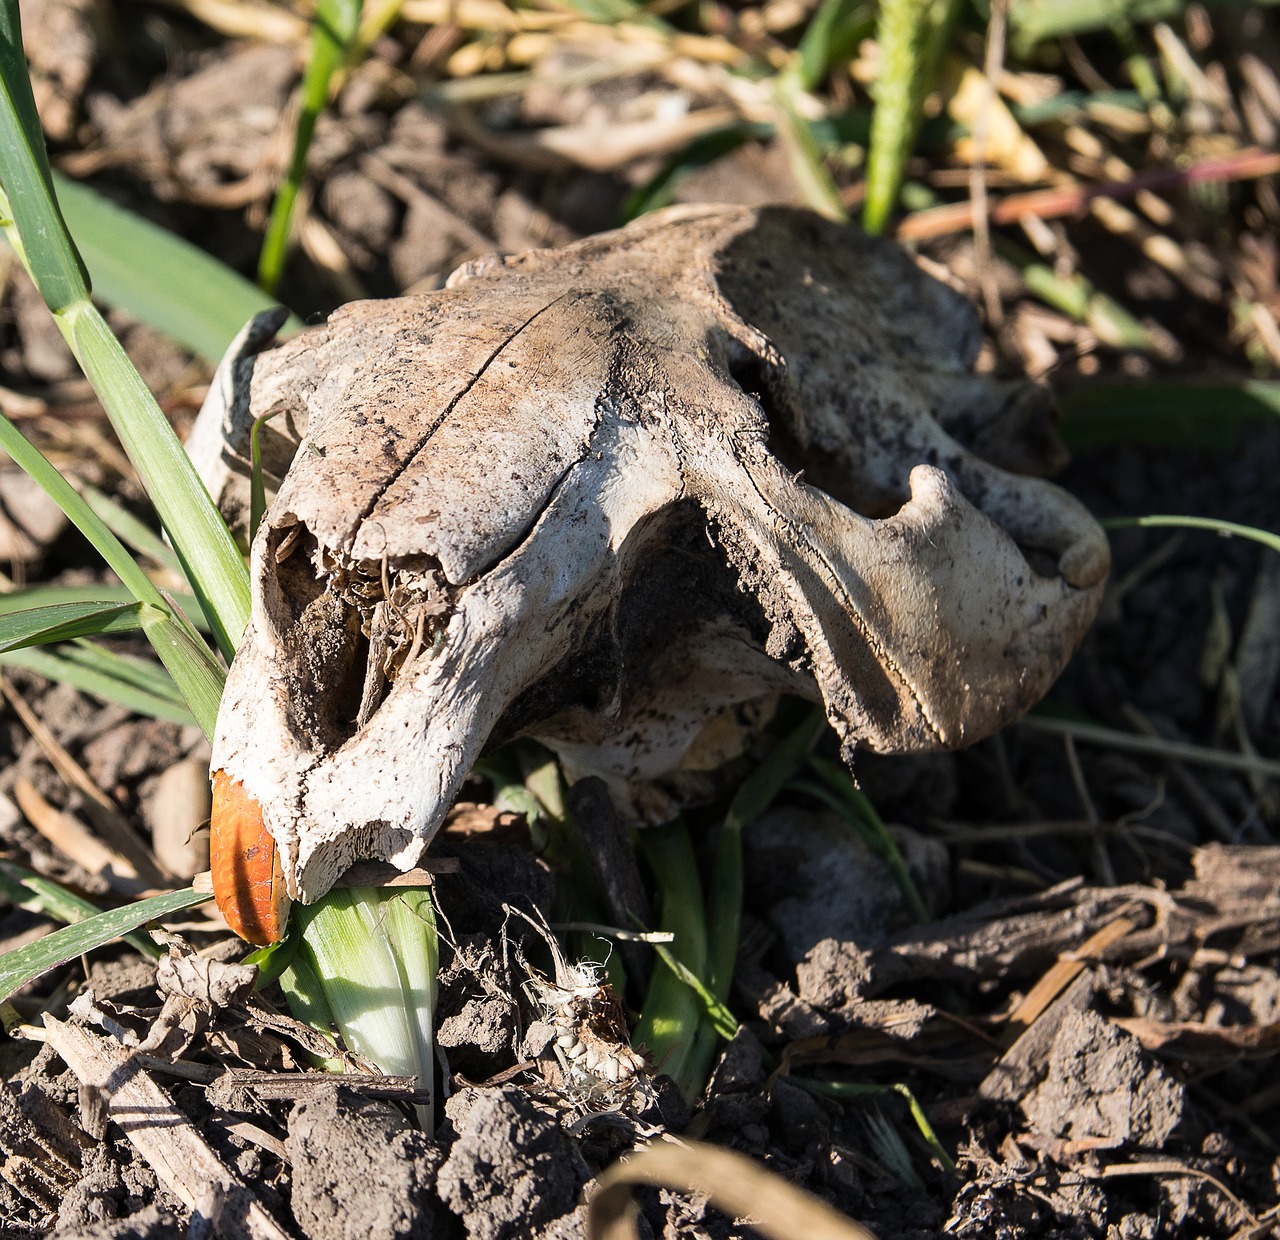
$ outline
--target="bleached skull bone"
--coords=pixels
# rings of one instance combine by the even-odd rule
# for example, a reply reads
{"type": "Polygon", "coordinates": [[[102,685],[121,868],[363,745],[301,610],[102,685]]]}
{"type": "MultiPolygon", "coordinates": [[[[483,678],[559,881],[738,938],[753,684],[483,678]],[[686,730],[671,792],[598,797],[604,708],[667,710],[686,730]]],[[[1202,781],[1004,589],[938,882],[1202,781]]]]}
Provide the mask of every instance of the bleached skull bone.
{"type": "Polygon", "coordinates": [[[279,487],[252,548],[253,617],[228,679],[212,759],[261,803],[292,897],[314,900],[358,857],[414,865],[485,747],[527,733],[558,749],[572,774],[600,773],[633,809],[725,708],[783,690],[821,702],[844,743],[892,753],[961,746],[985,737],[1030,707],[1054,680],[1095,614],[1110,561],[1104,534],[1078,501],[1036,476],[1062,463],[1047,394],[1033,384],[971,374],[981,338],[973,308],[896,246],[793,209],[674,208],[565,248],[468,264],[439,293],[346,305],[324,325],[273,345],[269,323],[250,330],[224,361],[190,443],[193,456],[223,509],[242,521],[249,502],[249,427],[260,417],[268,484],[279,487]]]}

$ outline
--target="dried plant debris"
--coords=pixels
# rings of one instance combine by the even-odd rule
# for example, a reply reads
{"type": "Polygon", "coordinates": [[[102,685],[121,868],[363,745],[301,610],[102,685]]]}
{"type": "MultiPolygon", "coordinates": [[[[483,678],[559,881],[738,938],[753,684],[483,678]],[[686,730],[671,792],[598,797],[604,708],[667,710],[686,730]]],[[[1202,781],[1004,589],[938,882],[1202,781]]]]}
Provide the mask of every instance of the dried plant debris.
{"type": "MultiPolygon", "coordinates": [[[[495,1083],[480,1088],[455,1076],[442,1127],[429,1139],[410,1123],[413,1083],[352,1071],[340,1081],[305,1068],[308,1055],[332,1056],[334,1047],[245,991],[245,970],[171,940],[160,1006],[146,987],[155,967],[142,962],[99,969],[64,1021],[46,1020],[46,1048],[0,1096],[0,1203],[22,1236],[49,1229],[61,1210],[63,1236],[81,1235],[90,1221],[183,1227],[216,1185],[225,1234],[263,1236],[291,1231],[320,1240],[363,1234],[469,1234],[495,1237],[585,1236],[582,1189],[619,1155],[669,1133],[704,1137],[752,1153],[887,1240],[927,1234],[1031,1236],[1100,1233],[1132,1216],[1223,1237],[1255,1225],[1274,1156],[1251,1135],[1271,1104],[1280,909],[1280,850],[1209,847],[1194,855],[1194,874],[1178,888],[1071,886],[900,932],[871,950],[828,939],[809,953],[787,1021],[775,1001],[729,1043],[696,1117],[672,1105],[661,1079],[646,1086],[646,1110],[631,1097],[647,1074],[640,1064],[629,1083],[587,1070],[591,1040],[623,1036],[608,989],[561,966],[541,978],[511,955],[516,993],[502,970],[478,970],[533,1017],[518,1047],[508,1038],[485,1058],[495,1083]],[[933,1163],[900,1090],[909,1085],[945,1148],[958,1151],[958,1179],[933,1163]],[[120,1186],[91,1214],[79,1184],[120,1186]],[[866,1097],[823,1098],[851,1076],[866,1097]],[[791,1027],[804,1009],[820,1026],[803,1038],[791,1027]],[[1250,1080],[1245,1110],[1223,1098],[1250,1080]],[[1207,1016],[1194,1022],[1185,1006],[1190,992],[1207,1016]],[[134,1123],[137,1107],[165,1123],[134,1123]]],[[[715,1230],[727,1224],[697,1196],[652,1192],[638,1202],[656,1235],[675,1225],[715,1230]]],[[[476,971],[461,966],[442,975],[442,1005],[457,1010],[476,986],[476,971]]],[[[753,971],[739,968],[738,1009],[745,1012],[753,971]]],[[[490,938],[502,938],[500,908],[490,938]]]]}
{"type": "Polygon", "coordinates": [[[225,695],[212,762],[262,806],[291,896],[314,899],[358,856],[411,865],[431,838],[484,745],[524,732],[553,745],[573,777],[597,772],[633,812],[662,819],[674,808],[657,784],[721,710],[779,690],[821,700],[842,741],[891,752],[960,746],[985,736],[1030,706],[1055,678],[1095,612],[1110,561],[1105,537],[1080,504],[1038,476],[1062,461],[1046,392],[1031,384],[970,374],[980,341],[973,308],[891,245],[789,209],[677,208],[574,246],[464,266],[439,295],[348,306],[324,327],[268,350],[256,332],[225,360],[192,439],[192,452],[223,506],[246,511],[250,425],[269,415],[267,467],[278,473],[294,457],[253,547],[254,616],[225,695]]]}

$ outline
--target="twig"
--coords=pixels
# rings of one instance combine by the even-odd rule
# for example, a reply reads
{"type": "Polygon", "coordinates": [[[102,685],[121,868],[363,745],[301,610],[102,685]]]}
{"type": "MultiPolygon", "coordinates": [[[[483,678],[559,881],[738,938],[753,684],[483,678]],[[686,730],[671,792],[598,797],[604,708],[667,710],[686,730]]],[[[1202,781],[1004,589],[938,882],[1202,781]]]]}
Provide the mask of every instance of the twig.
{"type": "MultiPolygon", "coordinates": [[[[1143,191],[1173,188],[1208,182],[1256,179],[1280,173],[1280,153],[1249,148],[1226,156],[1207,158],[1180,169],[1160,169],[1138,174],[1127,180],[1091,183],[1011,195],[993,204],[988,213],[989,222],[999,225],[1016,223],[1024,217],[1055,218],[1079,213],[1095,198],[1122,200],[1133,197],[1143,191]]],[[[976,207],[972,200],[914,213],[901,221],[893,234],[900,240],[921,240],[964,231],[974,227],[976,207]]]]}
{"type": "Polygon", "coordinates": [[[1171,761],[1178,761],[1254,774],[1280,780],[1280,761],[1214,749],[1189,743],[1135,735],[1103,726],[1038,716],[1021,719],[1018,725],[1061,736],[1071,736],[1082,742],[1151,756],[1171,761]]]}
{"type": "Polygon", "coordinates": [[[0,690],[41,750],[63,780],[85,797],[85,811],[111,848],[129,861],[140,878],[154,886],[168,885],[170,878],[115,804],[94,782],[62,745],[5,677],[0,674],[0,690]]]}

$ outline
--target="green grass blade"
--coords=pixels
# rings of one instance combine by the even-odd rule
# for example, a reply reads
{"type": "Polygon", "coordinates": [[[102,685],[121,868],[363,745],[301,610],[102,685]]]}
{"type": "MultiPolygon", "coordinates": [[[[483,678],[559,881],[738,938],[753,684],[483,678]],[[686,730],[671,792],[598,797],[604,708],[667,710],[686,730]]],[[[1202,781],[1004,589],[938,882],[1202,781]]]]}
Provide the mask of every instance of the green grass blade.
{"type": "Polygon", "coordinates": [[[211,623],[216,642],[229,661],[249,619],[249,591],[247,570],[231,535],[168,422],[96,308],[84,302],[58,318],[72,348],[90,380],[177,551],[185,574],[211,623]]]}
{"type": "Polygon", "coordinates": [[[261,451],[260,432],[264,425],[279,414],[271,413],[255,419],[251,428],[250,438],[251,454],[250,493],[250,517],[248,533],[248,539],[251,544],[255,537],[266,510],[265,482],[261,451]]]}
{"type": "Polygon", "coordinates": [[[80,492],[87,505],[120,540],[134,551],[147,557],[155,563],[181,576],[181,564],[177,556],[158,534],[116,500],[98,489],[83,483],[80,492]]]}
{"type": "Polygon", "coordinates": [[[851,57],[858,46],[873,30],[872,6],[860,0],[824,0],[807,26],[800,41],[793,71],[800,89],[810,92],[819,86],[833,66],[851,57]]]}
{"type": "MultiPolygon", "coordinates": [[[[55,320],[94,388],[175,545],[186,573],[210,621],[216,639],[229,660],[248,619],[248,573],[232,538],[170,426],[94,305],[82,299],[55,311],[55,320]]],[[[49,463],[5,420],[0,420],[0,445],[50,493],[69,518],[82,530],[139,600],[167,611],[169,607],[118,541],[49,463]]],[[[9,240],[24,262],[28,261],[22,239],[9,213],[9,202],[0,195],[0,211],[9,240]]],[[[0,172],[3,168],[6,153],[0,153],[0,172]]],[[[172,669],[183,684],[181,669],[172,669]]]]}
{"type": "Polygon", "coordinates": [[[1105,344],[1113,348],[1152,352],[1156,347],[1152,335],[1145,326],[1111,297],[1097,290],[1091,282],[1078,273],[1061,276],[1045,264],[1032,262],[1022,267],[1022,276],[1028,290],[1046,304],[1084,324],[1105,344]]]}
{"type": "Polygon", "coordinates": [[[875,104],[868,152],[863,224],[868,233],[882,233],[895,206],[929,89],[937,72],[956,6],[955,0],[882,0],[877,28],[877,39],[880,51],[880,71],[873,90],[875,104]]]}
{"type": "MultiPolygon", "coordinates": [[[[128,603],[136,600],[136,596],[125,586],[113,583],[98,583],[89,586],[45,585],[32,586],[6,593],[0,593],[0,615],[31,608],[71,603],[93,603],[102,605],[128,603]]],[[[187,615],[197,627],[204,628],[207,624],[193,595],[164,592],[161,597],[167,597],[187,615]]]]}
{"type": "Polygon", "coordinates": [[[72,241],[54,195],[43,135],[30,85],[23,44],[18,0],[0,0],[0,180],[8,200],[1,208],[7,220],[16,221],[31,274],[46,303],[57,311],[90,295],[88,275],[72,241]]]}
{"type": "Polygon", "coordinates": [[[302,87],[302,101],[289,169],[275,199],[259,262],[258,283],[268,293],[273,293],[283,272],[296,200],[305,175],[307,157],[318,119],[328,102],[331,80],[357,34],[362,8],[362,0],[318,0],[312,32],[311,52],[302,87]]]}
{"type": "MultiPolygon", "coordinates": [[[[638,832],[637,840],[658,885],[659,928],[674,935],[668,952],[696,978],[703,976],[706,968],[707,928],[699,872],[686,825],[681,820],[638,832]]],[[[685,1098],[692,1101],[702,1090],[705,1074],[692,1062],[697,1055],[703,1021],[703,1004],[693,989],[664,963],[654,969],[632,1040],[651,1051],[657,1068],[673,1077],[685,1098]]]]}
{"type": "Polygon", "coordinates": [[[133,632],[140,628],[143,603],[133,602],[112,604],[70,603],[9,612],[0,616],[0,654],[25,647],[103,634],[133,632]]]}
{"type": "MultiPolygon", "coordinates": [[[[96,905],[47,878],[14,863],[0,861],[0,892],[16,906],[34,905],[40,912],[67,924],[75,924],[102,913],[96,905]]],[[[131,932],[121,937],[144,956],[156,960],[163,954],[153,940],[140,932],[131,932]]]]}
{"type": "Polygon", "coordinates": [[[23,986],[55,968],[89,951],[105,945],[154,920],[208,901],[212,895],[189,888],[154,897],[92,916],[6,954],[0,957],[0,1001],[6,999],[23,986]]]}
{"type": "Polygon", "coordinates": [[[786,153],[792,175],[811,209],[831,219],[844,222],[848,217],[836,185],[826,165],[822,149],[810,123],[799,114],[784,79],[778,83],[776,94],[778,117],[778,136],[786,153]]]}
{"type": "MultiPolygon", "coordinates": [[[[225,673],[192,625],[143,573],[120,541],[51,463],[21,435],[9,420],[0,415],[0,446],[49,493],[71,522],[81,530],[143,606],[139,616],[144,631],[177,684],[206,735],[212,736],[225,673]]],[[[236,562],[247,581],[247,574],[237,554],[236,562]]],[[[209,510],[221,525],[221,519],[209,504],[209,510]]]]}
{"type": "Polygon", "coordinates": [[[1111,29],[1123,24],[1140,24],[1166,20],[1177,16],[1185,7],[1185,0],[1012,0],[1009,9],[1009,22],[1017,53],[1024,55],[1038,42],[1048,39],[1079,35],[1098,30],[1111,29]]]}
{"type": "Polygon", "coordinates": [[[840,1100],[868,1097],[880,1097],[890,1093],[895,1093],[904,1098],[919,1132],[947,1174],[953,1174],[956,1169],[954,1162],[946,1152],[918,1101],[909,1087],[902,1083],[882,1084],[825,1081],[788,1075],[787,1080],[811,1093],[840,1100]]]}
{"type": "Polygon", "coordinates": [[[656,942],[652,946],[664,965],[687,987],[697,996],[712,1029],[719,1038],[728,1041],[737,1033],[740,1025],[727,1006],[715,997],[702,980],[680,961],[665,944],[656,942]]]}
{"type": "Polygon", "coordinates": [[[1182,528],[1214,532],[1225,537],[1236,536],[1257,542],[1274,551],[1280,552],[1280,534],[1220,519],[1175,515],[1147,515],[1105,519],[1100,522],[1105,529],[1134,528],[1182,528]]]}
{"type": "Polygon", "coordinates": [[[162,608],[166,605],[160,592],[136,563],[126,548],[57,469],[26,439],[12,422],[0,414],[0,447],[47,492],[66,516],[87,539],[137,600],[162,608]]]}
{"type": "Polygon", "coordinates": [[[105,650],[88,642],[56,648],[32,648],[9,652],[0,657],[0,666],[22,668],[58,683],[64,683],[106,702],[117,704],[142,715],[186,725],[196,721],[164,669],[147,661],[105,650]]]}
{"type": "Polygon", "coordinates": [[[926,907],[894,838],[872,803],[857,785],[848,771],[816,755],[809,755],[808,764],[821,778],[827,787],[810,786],[805,789],[828,805],[848,823],[871,850],[890,870],[916,920],[923,923],[929,919],[926,907]]]}
{"type": "Polygon", "coordinates": [[[174,609],[167,612],[149,612],[144,615],[144,632],[180,690],[192,714],[206,736],[212,740],[226,675],[225,670],[189,622],[174,609]]]}
{"type": "MultiPolygon", "coordinates": [[[[251,281],[195,245],[115,203],[82,184],[54,174],[54,183],[63,214],[91,273],[95,296],[173,339],[211,363],[217,364],[240,328],[256,314],[277,304],[251,281]]],[[[302,322],[292,314],[283,328],[285,335],[301,329],[302,322]]]]}
{"type": "Polygon", "coordinates": [[[676,188],[685,177],[738,149],[754,137],[767,138],[772,129],[766,125],[735,124],[702,134],[666,161],[661,169],[648,181],[635,190],[626,200],[621,213],[621,222],[625,223],[668,205],[673,201],[676,188]]]}
{"type": "Polygon", "coordinates": [[[731,803],[718,840],[710,906],[711,935],[708,978],[711,991],[721,1001],[727,999],[737,953],[742,911],[742,831],[746,825],[762,815],[794,775],[826,725],[825,717],[815,709],[802,724],[777,744],[757,770],[743,783],[731,803]]]}

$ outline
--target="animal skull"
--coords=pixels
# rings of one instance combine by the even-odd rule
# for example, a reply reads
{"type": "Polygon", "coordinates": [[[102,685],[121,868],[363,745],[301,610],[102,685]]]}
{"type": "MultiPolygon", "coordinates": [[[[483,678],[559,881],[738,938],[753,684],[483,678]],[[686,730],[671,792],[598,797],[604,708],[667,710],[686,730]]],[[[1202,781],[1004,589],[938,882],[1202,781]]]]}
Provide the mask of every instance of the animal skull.
{"type": "Polygon", "coordinates": [[[216,498],[241,515],[247,503],[248,428],[267,414],[267,470],[286,474],[252,547],[253,617],[228,679],[212,760],[223,786],[260,805],[290,897],[314,900],[358,857],[414,865],[484,747],[523,732],[557,748],[573,773],[600,772],[643,814],[648,782],[674,769],[701,730],[726,707],[781,690],[820,700],[845,745],[895,752],[962,746],[988,735],[1035,703],[1057,675],[1095,613],[1110,560],[1104,534],[1079,503],[1036,476],[1061,463],[1046,392],[1032,384],[970,374],[981,340],[976,316],[962,296],[926,274],[899,248],[798,210],[676,207],[566,248],[468,264],[437,294],[347,305],[323,325],[273,348],[253,332],[223,364],[191,446],[216,498]]]}

